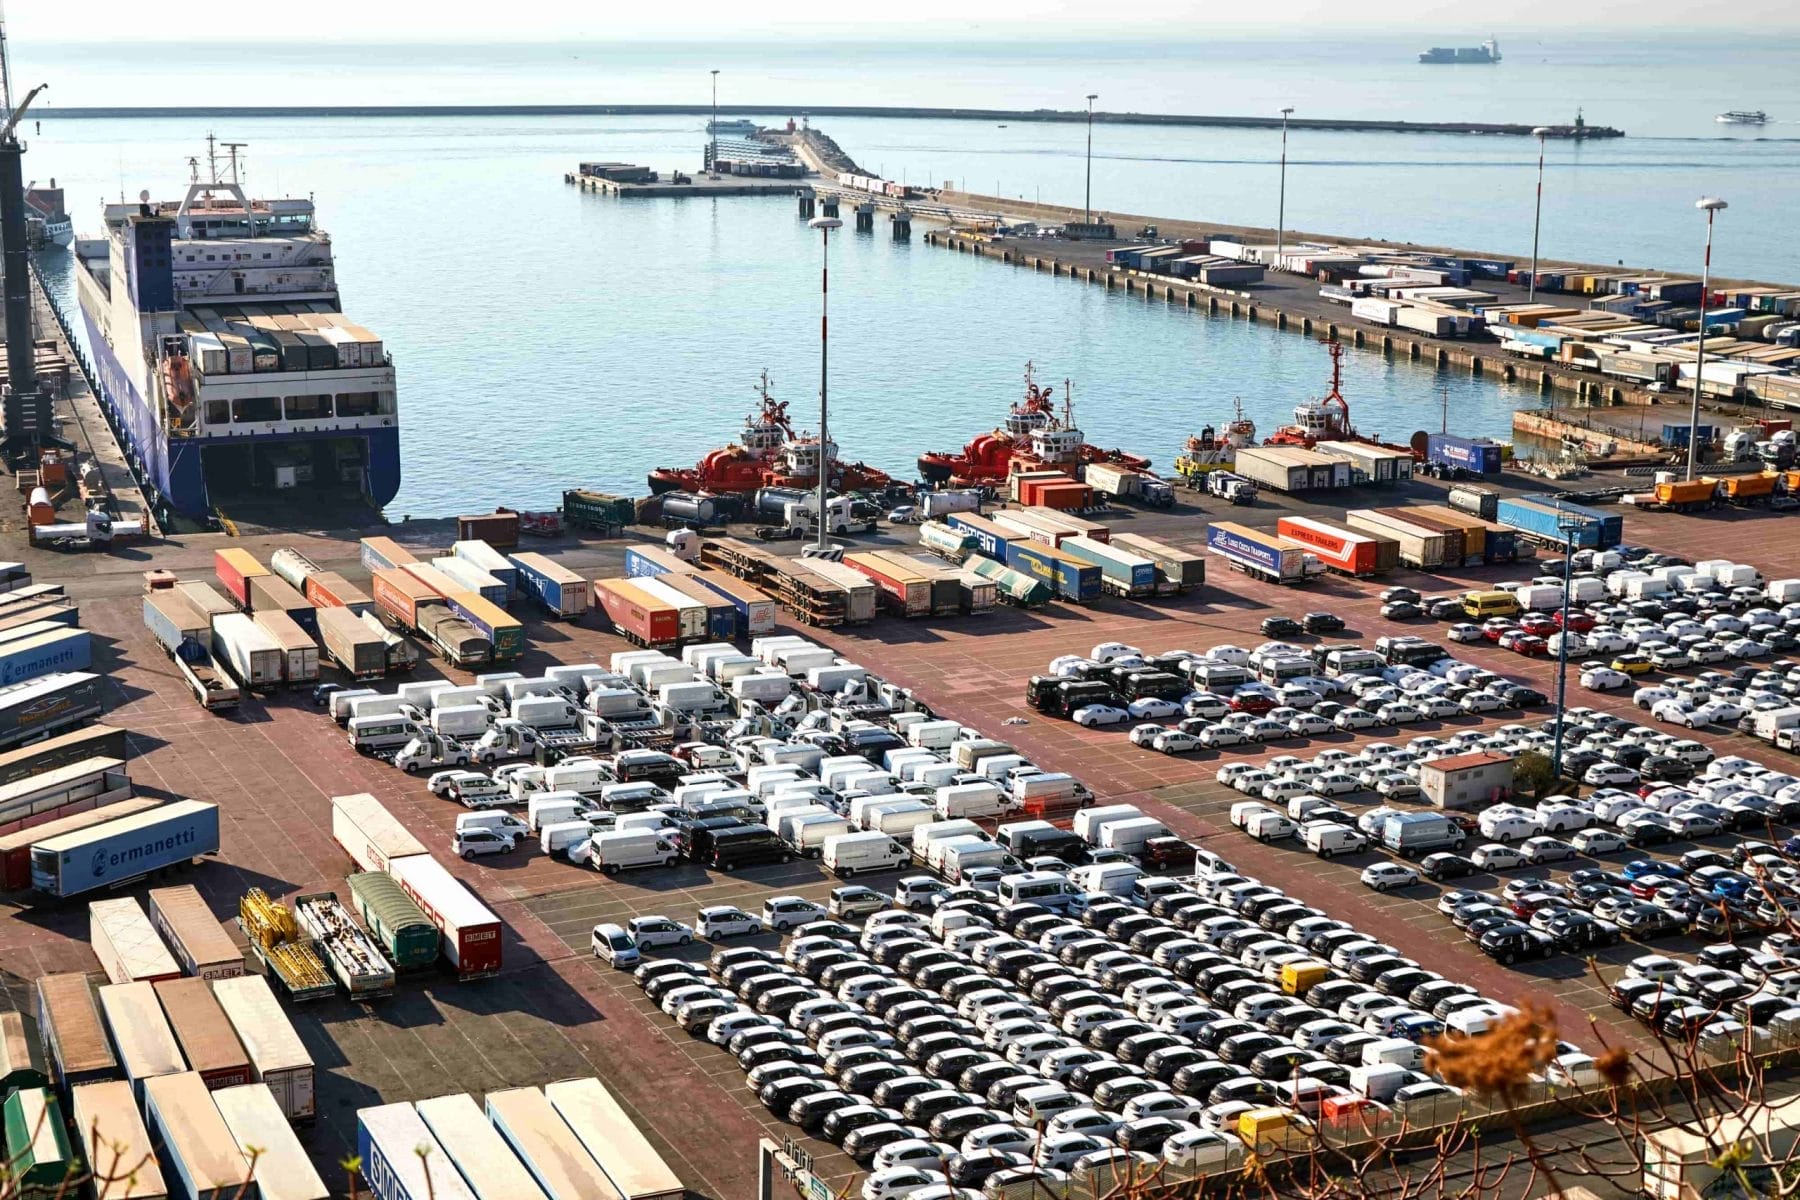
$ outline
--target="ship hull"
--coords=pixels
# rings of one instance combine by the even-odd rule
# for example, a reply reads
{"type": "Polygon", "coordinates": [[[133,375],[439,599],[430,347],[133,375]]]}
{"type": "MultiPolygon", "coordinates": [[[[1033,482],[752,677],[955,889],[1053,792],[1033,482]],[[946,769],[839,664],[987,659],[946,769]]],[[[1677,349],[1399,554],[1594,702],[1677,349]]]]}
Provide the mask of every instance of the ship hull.
{"type": "Polygon", "coordinates": [[[156,420],[153,408],[133,383],[108,342],[83,305],[83,319],[101,387],[99,397],[123,439],[125,452],[155,496],[179,514],[192,518],[206,517],[215,506],[207,478],[206,452],[210,449],[235,454],[280,446],[291,448],[323,441],[352,441],[361,443],[361,490],[368,504],[377,510],[392,502],[399,490],[401,471],[398,429],[389,428],[248,435],[231,439],[166,438],[156,420]]]}

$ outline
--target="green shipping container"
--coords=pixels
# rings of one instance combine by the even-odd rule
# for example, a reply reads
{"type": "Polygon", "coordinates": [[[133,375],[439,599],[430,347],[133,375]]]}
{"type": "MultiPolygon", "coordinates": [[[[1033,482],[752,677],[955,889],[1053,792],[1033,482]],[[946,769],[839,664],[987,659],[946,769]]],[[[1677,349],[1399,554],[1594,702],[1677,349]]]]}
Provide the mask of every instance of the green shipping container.
{"type": "Polygon", "coordinates": [[[352,874],[346,879],[356,910],[371,934],[382,947],[397,969],[404,970],[433,966],[439,956],[440,933],[419,907],[387,873],[352,874]]]}
{"type": "Polygon", "coordinates": [[[630,499],[609,494],[584,490],[568,490],[563,493],[563,515],[568,524],[579,527],[602,528],[632,524],[635,519],[635,505],[630,499]]]}
{"type": "Polygon", "coordinates": [[[71,1151],[60,1106],[55,1096],[45,1088],[22,1088],[6,1098],[3,1108],[6,1153],[15,1189],[8,1189],[8,1195],[24,1198],[52,1197],[67,1193],[69,1180],[81,1173],[81,1164],[71,1151]]]}

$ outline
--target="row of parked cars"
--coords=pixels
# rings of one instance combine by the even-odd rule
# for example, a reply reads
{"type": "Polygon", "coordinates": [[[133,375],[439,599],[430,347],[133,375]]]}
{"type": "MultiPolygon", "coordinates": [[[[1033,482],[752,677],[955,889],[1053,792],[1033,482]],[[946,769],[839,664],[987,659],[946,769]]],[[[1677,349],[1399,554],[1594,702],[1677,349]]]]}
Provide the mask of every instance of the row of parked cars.
{"type": "Polygon", "coordinates": [[[1102,726],[1140,720],[1129,732],[1133,744],[1171,754],[1380,729],[1542,706],[1548,700],[1541,692],[1456,658],[1419,638],[1390,638],[1371,648],[1348,642],[1305,647],[1282,641],[1268,641],[1250,650],[1225,644],[1200,653],[1179,650],[1151,656],[1123,643],[1102,643],[1085,656],[1061,656],[1049,665],[1050,676],[1087,682],[1109,681],[1125,692],[1147,676],[1186,677],[1194,686],[1118,704],[1101,701],[1079,706],[1069,714],[1079,725],[1102,726]]]}
{"type": "Polygon", "coordinates": [[[1790,931],[1768,934],[1755,946],[1712,943],[1698,951],[1693,962],[1683,962],[1659,953],[1635,957],[1607,987],[1612,1004],[1668,1037],[1706,1042],[1715,1039],[1728,1046],[1744,1045],[1753,1051],[1766,1049],[1777,1034],[1789,1041],[1800,1027],[1800,943],[1790,931]]]}
{"type": "MultiPolygon", "coordinates": [[[[864,1196],[884,1200],[927,1187],[998,1189],[1039,1175],[1054,1185],[1126,1166],[1211,1174],[1323,1123],[1444,1118],[1461,1102],[1457,1091],[1426,1074],[1422,1039],[1444,1032],[1471,1034],[1490,1028],[1508,1009],[1207,854],[1199,876],[1139,879],[1129,898],[1079,893],[1060,910],[960,896],[945,899],[929,914],[892,909],[875,912],[860,927],[829,919],[796,927],[781,956],[749,946],[716,953],[707,967],[662,960],[638,968],[646,993],[687,1030],[733,1052],[765,1107],[804,1131],[836,1142],[871,1173],[864,1196]]],[[[1591,1061],[1570,1045],[1553,1069],[1559,1081],[1591,1083],[1591,1061]]]]}

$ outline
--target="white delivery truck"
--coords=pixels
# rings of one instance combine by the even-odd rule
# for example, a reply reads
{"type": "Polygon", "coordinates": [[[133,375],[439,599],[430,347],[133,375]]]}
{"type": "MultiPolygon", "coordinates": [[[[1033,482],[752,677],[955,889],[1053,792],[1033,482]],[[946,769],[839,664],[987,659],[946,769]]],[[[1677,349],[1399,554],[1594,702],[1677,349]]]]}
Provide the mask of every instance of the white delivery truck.
{"type": "Polygon", "coordinates": [[[986,836],[982,828],[973,821],[965,819],[929,821],[914,827],[911,833],[911,847],[915,862],[930,864],[930,850],[933,844],[941,840],[962,836],[986,836]]]}
{"type": "Polygon", "coordinates": [[[783,822],[785,838],[800,856],[806,858],[820,858],[825,844],[828,839],[856,832],[848,819],[833,813],[828,812],[820,814],[812,814],[783,822]]]}
{"type": "Polygon", "coordinates": [[[596,869],[610,875],[625,869],[650,866],[665,866],[677,860],[678,853],[672,839],[661,830],[624,830],[620,831],[593,833],[590,838],[590,862],[596,869]]]}
{"type": "Polygon", "coordinates": [[[821,859],[824,866],[840,878],[848,879],[861,872],[896,869],[906,864],[909,857],[907,850],[895,838],[884,833],[870,831],[842,834],[829,837],[824,841],[821,859]]]}
{"type": "Polygon", "coordinates": [[[990,841],[966,842],[953,839],[945,844],[940,869],[945,877],[953,881],[960,881],[968,870],[975,867],[992,867],[1003,868],[1013,865],[1016,861],[1005,849],[990,841]]]}
{"type": "Polygon", "coordinates": [[[532,834],[539,833],[545,825],[577,819],[592,808],[591,802],[581,794],[571,791],[535,792],[528,801],[527,814],[527,823],[532,834]]]}
{"type": "Polygon", "coordinates": [[[921,801],[911,800],[881,806],[874,812],[870,829],[909,842],[913,831],[920,826],[936,820],[936,813],[932,806],[921,801]]]}
{"type": "Polygon", "coordinates": [[[1107,824],[1123,820],[1143,818],[1145,814],[1134,804],[1116,804],[1099,806],[1078,811],[1073,818],[1072,831],[1090,845],[1100,845],[1100,832],[1107,824]]]}
{"type": "Polygon", "coordinates": [[[964,832],[932,840],[927,847],[926,856],[927,865],[933,870],[950,878],[949,868],[946,864],[951,854],[965,847],[974,847],[983,845],[996,846],[985,834],[964,832]]]}
{"type": "Polygon", "coordinates": [[[912,746],[941,752],[949,750],[960,736],[962,728],[959,722],[947,720],[922,720],[912,724],[906,731],[907,740],[912,746]]]}
{"type": "Polygon", "coordinates": [[[1170,836],[1170,829],[1159,820],[1147,817],[1136,817],[1107,823],[1100,827],[1100,846],[1139,857],[1143,852],[1145,843],[1150,839],[1170,836]]]}
{"type": "Polygon", "coordinates": [[[1003,813],[1008,806],[1007,796],[997,784],[987,783],[956,784],[937,788],[934,797],[934,806],[939,816],[945,819],[996,817],[1003,813]]]}
{"type": "Polygon", "coordinates": [[[485,705],[477,704],[434,706],[430,718],[431,729],[442,736],[463,739],[477,738],[487,731],[493,715],[485,705]]]}

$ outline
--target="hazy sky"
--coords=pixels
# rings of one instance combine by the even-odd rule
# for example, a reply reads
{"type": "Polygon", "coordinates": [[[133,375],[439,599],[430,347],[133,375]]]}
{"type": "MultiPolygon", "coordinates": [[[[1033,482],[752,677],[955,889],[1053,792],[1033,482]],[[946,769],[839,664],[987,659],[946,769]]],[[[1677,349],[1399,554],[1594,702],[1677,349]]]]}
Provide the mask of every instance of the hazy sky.
{"type": "MultiPolygon", "coordinates": [[[[513,40],[651,38],[701,41],[721,35],[876,37],[899,30],[948,37],[1068,36],[1138,34],[1197,37],[1233,30],[1311,35],[1320,29],[1440,29],[1445,36],[1612,27],[1643,34],[1666,28],[1703,26],[1714,31],[1800,29],[1800,5],[1791,0],[1736,0],[1731,5],[1696,6],[1683,0],[1593,0],[1573,7],[1564,0],[1515,0],[1502,12],[1470,7],[1465,0],[1365,0],[1352,4],[1293,0],[1273,10],[1180,0],[1130,0],[1103,6],[1087,0],[909,0],[899,5],[865,2],[810,11],[808,6],[736,0],[682,0],[669,6],[554,0],[505,6],[456,0],[310,0],[292,11],[297,23],[269,25],[267,36],[303,40],[513,40]]],[[[201,10],[221,15],[230,9],[191,10],[133,0],[15,0],[6,11],[9,36],[16,40],[145,39],[193,42],[254,40],[255,26],[200,19],[201,10]]]]}

